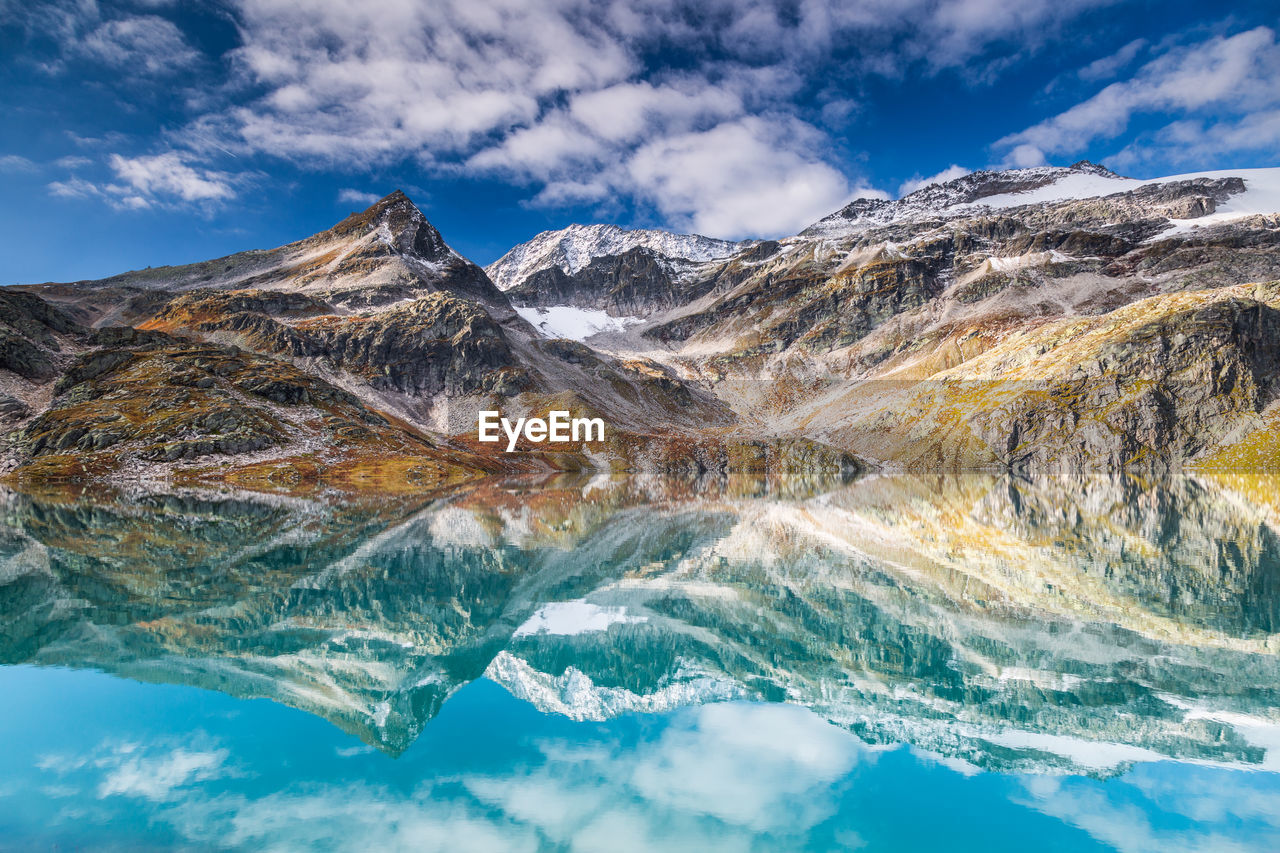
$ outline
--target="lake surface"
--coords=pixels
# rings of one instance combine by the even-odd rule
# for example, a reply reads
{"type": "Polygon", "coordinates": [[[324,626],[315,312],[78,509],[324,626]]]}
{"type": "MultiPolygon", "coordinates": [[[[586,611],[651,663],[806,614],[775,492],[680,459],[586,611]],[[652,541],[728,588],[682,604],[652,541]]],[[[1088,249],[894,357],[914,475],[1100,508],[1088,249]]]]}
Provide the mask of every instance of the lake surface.
{"type": "Polygon", "coordinates": [[[419,503],[237,493],[0,495],[0,849],[495,850],[1280,850],[1280,478],[1266,475],[1031,480],[979,475],[875,476],[844,484],[734,480],[718,484],[612,479],[493,485],[419,503]]]}

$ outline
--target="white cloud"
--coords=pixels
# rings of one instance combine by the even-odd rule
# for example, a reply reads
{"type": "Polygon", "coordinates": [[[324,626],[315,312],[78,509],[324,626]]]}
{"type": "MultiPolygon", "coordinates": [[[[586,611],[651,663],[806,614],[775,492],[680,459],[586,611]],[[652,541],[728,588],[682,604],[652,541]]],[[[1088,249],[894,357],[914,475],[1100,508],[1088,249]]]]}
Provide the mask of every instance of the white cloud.
{"type": "Polygon", "coordinates": [[[904,196],[931,184],[944,183],[970,174],[972,170],[954,164],[934,175],[927,177],[921,177],[918,173],[900,185],[899,190],[899,196],[904,196]]]}
{"type": "Polygon", "coordinates": [[[1146,39],[1140,38],[1132,41],[1123,46],[1113,54],[1098,59],[1081,68],[1076,75],[1081,81],[1098,81],[1110,78],[1129,65],[1148,44],[1146,39]]]}
{"type": "Polygon", "coordinates": [[[74,170],[83,168],[92,165],[93,161],[90,158],[76,155],[69,155],[58,158],[54,161],[54,165],[67,170],[74,170]]]}
{"type": "Polygon", "coordinates": [[[508,766],[492,765],[410,788],[379,786],[351,778],[334,784],[307,783],[265,790],[249,773],[235,775],[255,783],[215,794],[196,784],[200,769],[185,772],[191,761],[145,767],[177,787],[151,789],[135,778],[125,778],[131,793],[151,800],[150,818],[171,823],[189,842],[258,849],[413,850],[534,850],[547,847],[613,851],[667,849],[742,851],[794,841],[838,811],[842,782],[860,762],[875,761],[876,753],[810,711],[794,706],[732,703],[690,708],[676,713],[661,734],[632,743],[609,736],[588,742],[539,739],[532,744],[540,755],[508,766]]]}
{"type": "Polygon", "coordinates": [[[0,172],[16,173],[29,172],[34,172],[38,170],[37,164],[28,158],[19,155],[10,154],[6,155],[0,155],[0,172]]]}
{"type": "MultiPolygon", "coordinates": [[[[254,96],[194,121],[183,138],[197,151],[221,148],[282,157],[307,166],[363,171],[372,165],[413,159],[430,171],[495,176],[529,185],[531,203],[542,206],[647,204],[666,224],[722,236],[776,235],[795,230],[847,201],[852,177],[836,164],[832,139],[798,113],[794,98],[813,83],[813,72],[855,42],[867,45],[845,72],[900,75],[908,66],[933,71],[963,65],[984,52],[1017,43],[1020,55],[1049,40],[1062,22],[1110,0],[1028,0],[1013,10],[987,0],[869,0],[858,4],[816,0],[796,4],[764,0],[550,0],[535,7],[512,0],[401,0],[372,6],[343,2],[299,4],[289,0],[237,0],[235,8],[244,45],[230,55],[239,91],[254,96]],[[684,50],[692,60],[677,71],[645,67],[657,49],[684,50]]],[[[842,125],[858,104],[834,95],[820,112],[822,122],[842,125]]]]}
{"type": "Polygon", "coordinates": [[[959,67],[978,77],[990,77],[993,70],[1004,71],[1013,63],[1008,59],[998,59],[988,63],[976,63],[974,69],[967,68],[969,61],[995,45],[1001,45],[1014,60],[1031,53],[1052,42],[1063,25],[1085,13],[1116,4],[1119,0],[1024,0],[1011,4],[1003,0],[954,0],[937,4],[933,15],[923,14],[929,3],[908,3],[922,22],[921,37],[911,40],[911,49],[922,53],[922,58],[934,69],[959,67]]]}
{"type": "Polygon", "coordinates": [[[209,205],[227,201],[236,195],[235,185],[245,178],[186,164],[184,155],[172,151],[156,155],[128,157],[118,154],[110,155],[108,162],[116,180],[97,183],[77,176],[49,183],[49,192],[55,196],[79,198],[101,198],[117,209],[146,209],[154,207],[170,208],[185,205],[209,205]]]}
{"type": "Polygon", "coordinates": [[[1173,829],[1154,825],[1149,815],[1138,804],[1117,802],[1098,789],[1071,784],[1071,780],[1063,780],[1052,777],[1033,777],[1023,782],[1029,796],[1023,804],[1080,829],[1108,848],[1127,853],[1158,850],[1170,853],[1191,853],[1208,850],[1224,853],[1245,853],[1251,846],[1236,839],[1195,826],[1173,829]]]}
{"type": "Polygon", "coordinates": [[[250,149],[298,160],[350,166],[425,154],[433,161],[475,151],[477,140],[491,133],[504,134],[535,123],[541,109],[539,102],[563,92],[595,90],[624,79],[637,69],[626,48],[602,30],[587,4],[568,2],[536,7],[507,0],[380,3],[376,5],[340,3],[298,4],[284,0],[243,0],[239,5],[243,46],[231,56],[245,85],[269,87],[269,95],[217,118],[216,126],[224,136],[250,149]]]}
{"type": "Polygon", "coordinates": [[[1144,154],[1132,148],[1126,162],[1152,157],[1193,160],[1211,151],[1274,150],[1273,116],[1280,110],[1280,46],[1272,29],[1260,27],[1228,37],[1218,36],[1198,44],[1173,47],[1141,67],[1132,78],[1109,85],[1090,98],[1049,119],[998,141],[996,147],[1007,151],[1006,161],[1017,166],[1044,160],[1046,155],[1077,153],[1099,139],[1114,139],[1128,128],[1135,115],[1148,114],[1174,119],[1152,136],[1144,154]],[[1211,123],[1195,119],[1208,111],[1216,116],[1211,123]]]}
{"type": "MultiPolygon", "coordinates": [[[[1013,6],[993,0],[804,0],[545,0],[395,0],[371,5],[339,0],[300,4],[292,0],[231,0],[241,44],[225,56],[228,84],[188,98],[202,112],[168,141],[189,151],[179,164],[196,172],[166,191],[182,201],[199,180],[231,190],[232,183],[200,168],[198,157],[223,151],[283,158],[302,166],[362,173],[375,166],[414,160],[431,174],[499,176],[528,186],[530,203],[545,206],[590,204],[605,208],[643,207],[638,216],[721,236],[777,235],[794,230],[838,207],[860,181],[837,160],[837,147],[823,126],[843,126],[858,108],[843,80],[879,74],[896,77],[959,68],[966,77],[989,77],[1052,41],[1065,22],[1114,0],[1026,0],[1013,6]],[[799,108],[825,80],[818,107],[811,114],[799,108]],[[658,54],[680,56],[676,69],[649,63],[658,54]]],[[[160,15],[113,16],[87,0],[53,0],[43,11],[24,13],[26,20],[85,58],[153,73],[199,61],[182,32],[160,15]]],[[[101,194],[118,206],[156,206],[162,191],[119,193],[100,185],[101,194]]],[[[83,184],[67,179],[51,189],[64,194],[93,193],[83,184]]]]}
{"type": "Polygon", "coordinates": [[[180,30],[172,22],[154,15],[144,15],[104,22],[72,45],[74,51],[80,55],[95,59],[126,73],[143,73],[152,74],[167,73],[194,65],[200,58],[200,54],[187,43],[180,30]]]}
{"type": "Polygon", "coordinates": [[[651,754],[638,756],[631,783],[648,801],[691,813],[711,815],[727,823],[759,830],[782,825],[813,825],[829,815],[834,805],[820,794],[821,790],[849,772],[864,753],[849,735],[808,710],[790,705],[710,704],[697,709],[691,727],[668,730],[651,754]],[[771,780],[768,785],[758,784],[762,778],[771,780]]]}
{"type": "MultiPolygon", "coordinates": [[[[200,61],[202,55],[191,46],[179,28],[171,21],[154,14],[134,15],[122,14],[110,4],[100,4],[94,0],[51,0],[39,3],[7,2],[0,0],[0,16],[6,23],[23,30],[29,41],[43,37],[56,44],[56,52],[45,55],[44,61],[30,60],[44,71],[57,74],[66,70],[68,61],[77,60],[99,63],[109,66],[122,77],[133,78],[147,75],[162,76],[191,67],[200,61]]],[[[144,0],[135,4],[154,9],[171,4],[144,0]]]]}
{"type": "Polygon", "coordinates": [[[122,748],[113,755],[97,762],[108,769],[98,789],[99,797],[122,795],[157,801],[173,800],[181,789],[189,785],[222,777],[228,772],[224,766],[229,754],[225,749],[195,751],[179,748],[159,756],[138,755],[134,748],[122,748]]]}
{"type": "Polygon", "coordinates": [[[344,188],[339,191],[338,196],[338,202],[362,205],[366,207],[373,204],[382,197],[374,193],[366,192],[351,188],[344,188]]]}
{"type": "Polygon", "coordinates": [[[562,114],[557,114],[537,124],[514,131],[500,145],[480,151],[466,163],[471,169],[520,175],[529,174],[543,179],[567,169],[572,170],[576,166],[588,166],[599,161],[605,149],[601,142],[575,125],[562,114]]]}
{"type": "Polygon", "coordinates": [[[678,226],[714,237],[777,236],[791,233],[838,208],[851,197],[846,177],[833,167],[806,154],[805,138],[811,130],[795,121],[764,119],[750,116],[705,130],[652,141],[640,147],[625,166],[634,194],[651,199],[661,213],[678,226]]]}
{"type": "Polygon", "coordinates": [[[707,121],[741,115],[744,110],[743,99],[725,86],[709,86],[704,81],[657,85],[646,82],[625,83],[577,95],[570,102],[569,113],[586,131],[605,140],[624,141],[641,139],[655,130],[687,130],[707,121]]]}
{"type": "Polygon", "coordinates": [[[180,155],[173,151],[164,154],[129,158],[116,154],[110,156],[110,165],[116,175],[138,194],[148,198],[172,196],[188,202],[217,200],[232,198],[235,193],[229,184],[227,175],[206,170],[197,169],[185,164],[180,155]]]}
{"type": "Polygon", "coordinates": [[[1016,168],[1026,168],[1046,165],[1048,161],[1043,151],[1034,145],[1028,143],[1024,143],[1016,146],[1007,153],[1004,164],[1009,167],[1016,168]]]}

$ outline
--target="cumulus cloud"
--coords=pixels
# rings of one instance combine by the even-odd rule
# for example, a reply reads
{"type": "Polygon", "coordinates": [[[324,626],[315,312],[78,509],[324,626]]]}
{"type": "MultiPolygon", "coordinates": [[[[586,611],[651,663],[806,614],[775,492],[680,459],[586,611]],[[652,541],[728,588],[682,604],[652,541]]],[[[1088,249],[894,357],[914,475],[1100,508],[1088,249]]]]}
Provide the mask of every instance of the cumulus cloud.
{"type": "Polygon", "coordinates": [[[191,165],[185,162],[183,154],[171,151],[160,154],[128,157],[118,154],[110,155],[108,163],[116,179],[99,183],[78,177],[50,183],[49,190],[54,196],[80,198],[101,198],[118,209],[143,209],[184,205],[207,205],[228,201],[236,196],[235,184],[244,178],[191,165]]]}
{"type": "Polygon", "coordinates": [[[804,137],[806,129],[795,123],[746,117],[708,130],[654,140],[640,147],[626,164],[626,173],[636,194],[651,199],[661,213],[679,227],[716,237],[775,236],[790,233],[843,205],[851,196],[844,174],[828,164],[805,155],[805,146],[789,144],[804,137]]]}
{"type": "Polygon", "coordinates": [[[862,757],[874,758],[856,745],[850,736],[806,709],[782,705],[710,704],[699,709],[690,727],[669,730],[651,753],[638,756],[631,783],[648,801],[691,812],[713,816],[729,824],[764,830],[785,824],[814,825],[829,815],[835,805],[821,796],[823,788],[849,772],[862,757]],[[771,781],[766,787],[758,782],[765,777],[771,781]]]}
{"type": "Polygon", "coordinates": [[[792,233],[845,203],[851,195],[846,175],[817,155],[826,147],[822,135],[812,126],[792,117],[775,115],[762,117],[742,114],[741,100],[727,93],[625,85],[572,101],[569,107],[471,157],[467,169],[543,184],[531,203],[548,208],[571,203],[602,203],[621,196],[649,203],[670,226],[716,237],[775,236],[792,233]]]}
{"type": "Polygon", "coordinates": [[[240,0],[239,11],[243,45],[230,56],[244,83],[269,89],[267,96],[227,112],[210,123],[252,150],[325,165],[354,166],[418,155],[434,160],[472,151],[480,137],[533,124],[541,112],[541,102],[564,92],[595,90],[627,78],[638,66],[624,46],[606,32],[588,3],[563,2],[544,7],[502,0],[391,3],[375,5],[331,2],[301,5],[285,0],[240,0]]]}
{"type": "Polygon", "coordinates": [[[970,174],[972,170],[954,164],[934,175],[927,177],[921,177],[918,173],[900,185],[899,190],[899,196],[904,196],[931,184],[944,183],[970,174]]]}
{"type": "Polygon", "coordinates": [[[515,0],[406,0],[373,6],[344,2],[298,4],[289,0],[238,0],[233,4],[243,43],[229,56],[238,90],[253,96],[198,118],[184,138],[195,152],[215,145],[232,151],[277,156],[308,167],[356,171],[409,159],[438,174],[496,176],[529,186],[532,204],[552,207],[587,203],[605,208],[639,201],[669,225],[726,237],[785,233],[824,215],[849,198],[857,178],[839,165],[823,124],[842,124],[858,107],[847,97],[832,97],[814,116],[800,115],[795,96],[814,85],[813,70],[838,61],[845,72],[899,75],[910,66],[933,74],[1015,41],[1024,53],[1051,36],[1058,24],[1109,0],[1029,0],[1013,10],[993,8],[989,0],[869,0],[856,4],[819,0],[797,4],[768,0],[550,0],[535,7],[515,0]],[[671,68],[652,65],[657,51],[680,58],[671,68]],[[850,54],[854,42],[867,49],[850,54]]]}
{"type": "Polygon", "coordinates": [[[1280,76],[1280,45],[1272,28],[1258,27],[1229,37],[1217,36],[1196,44],[1173,46],[1141,67],[1132,78],[1114,83],[1062,113],[998,141],[995,148],[1006,150],[1006,161],[1015,166],[1043,162],[1045,155],[1078,153],[1097,140],[1115,138],[1125,131],[1136,116],[1150,114],[1169,122],[1119,160],[1131,163],[1147,158],[1195,160],[1212,151],[1273,150],[1280,137],[1280,90],[1274,83],[1280,76]]]}

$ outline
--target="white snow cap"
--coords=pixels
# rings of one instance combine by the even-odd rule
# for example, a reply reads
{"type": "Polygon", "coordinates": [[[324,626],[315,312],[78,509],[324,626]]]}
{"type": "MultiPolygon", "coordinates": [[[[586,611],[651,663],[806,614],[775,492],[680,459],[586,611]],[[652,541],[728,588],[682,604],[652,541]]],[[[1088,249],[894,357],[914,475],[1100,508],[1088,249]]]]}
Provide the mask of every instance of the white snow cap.
{"type": "Polygon", "coordinates": [[[832,214],[801,233],[811,236],[836,237],[876,226],[928,217],[957,217],[979,213],[984,210],[1005,209],[1034,204],[1102,197],[1147,186],[1197,179],[1242,178],[1246,189],[1218,205],[1214,214],[1191,220],[1171,222],[1181,230],[1197,225],[1214,224],[1251,215],[1280,213],[1280,168],[1265,168],[1196,172],[1150,179],[1137,179],[1122,177],[1090,163],[1071,167],[1039,167],[994,173],[975,173],[943,184],[931,185],[896,201],[868,203],[832,214]],[[974,183],[982,180],[1020,182],[1039,184],[1028,189],[973,198],[974,183]]]}
{"type": "Polygon", "coordinates": [[[751,241],[735,242],[650,229],[627,230],[614,225],[574,225],[560,230],[543,232],[527,242],[515,247],[484,269],[500,289],[510,289],[537,271],[555,266],[571,276],[596,258],[620,254],[635,248],[648,248],[665,257],[697,262],[727,257],[748,246],[751,241]]]}

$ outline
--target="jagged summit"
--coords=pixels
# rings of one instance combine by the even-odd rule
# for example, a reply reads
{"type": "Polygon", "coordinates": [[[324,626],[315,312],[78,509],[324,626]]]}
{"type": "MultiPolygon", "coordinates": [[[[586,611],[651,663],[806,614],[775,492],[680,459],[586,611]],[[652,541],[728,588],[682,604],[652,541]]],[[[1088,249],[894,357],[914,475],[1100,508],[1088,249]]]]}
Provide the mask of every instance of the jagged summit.
{"type": "Polygon", "coordinates": [[[805,236],[821,236],[863,226],[878,225],[953,212],[967,212],[967,206],[983,204],[999,207],[1069,198],[1080,198],[1123,191],[1140,182],[1121,176],[1102,166],[1083,160],[1067,167],[1046,166],[1007,170],[980,170],[946,182],[928,185],[897,200],[859,198],[801,232],[805,236]],[[1056,188],[1034,195],[1030,193],[1046,188],[1056,188]]]}
{"type": "Polygon", "coordinates": [[[1050,185],[1070,176],[1089,175],[1112,180],[1126,179],[1102,166],[1086,161],[1081,161],[1068,167],[1038,167],[998,171],[982,170],[939,184],[930,184],[904,197],[901,201],[911,200],[917,203],[925,203],[935,207],[949,207],[956,204],[972,203],[998,195],[1024,192],[1050,185]]]}
{"type": "Polygon", "coordinates": [[[557,267],[566,275],[574,275],[597,258],[619,255],[636,248],[646,248],[666,258],[697,262],[727,257],[750,245],[754,241],[736,242],[695,235],[680,234],[654,229],[626,229],[610,224],[584,225],[575,224],[562,229],[540,233],[531,240],[513,248],[484,269],[502,291],[514,287],[540,270],[557,267]]]}
{"type": "MultiPolygon", "coordinates": [[[[406,193],[396,190],[362,211],[350,215],[332,227],[298,241],[271,249],[250,251],[185,265],[149,268],[94,281],[74,282],[71,294],[58,293],[64,285],[47,285],[40,291],[47,297],[73,296],[82,290],[113,291],[119,289],[178,292],[199,289],[301,290],[319,297],[332,307],[359,309],[386,305],[441,290],[510,312],[506,298],[492,283],[481,268],[453,250],[406,193]]],[[[84,315],[79,319],[94,324],[132,320],[132,308],[116,305],[110,313],[100,316],[84,315]]]]}
{"type": "Polygon", "coordinates": [[[399,251],[429,261],[441,261],[456,253],[449,247],[438,230],[429,222],[421,211],[403,191],[397,189],[363,211],[352,214],[330,229],[310,239],[317,239],[329,236],[346,237],[381,231],[385,242],[399,251]]]}

